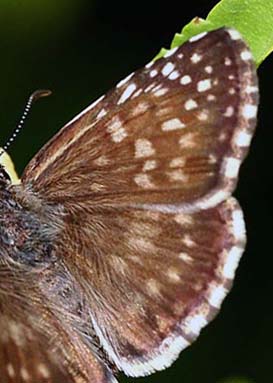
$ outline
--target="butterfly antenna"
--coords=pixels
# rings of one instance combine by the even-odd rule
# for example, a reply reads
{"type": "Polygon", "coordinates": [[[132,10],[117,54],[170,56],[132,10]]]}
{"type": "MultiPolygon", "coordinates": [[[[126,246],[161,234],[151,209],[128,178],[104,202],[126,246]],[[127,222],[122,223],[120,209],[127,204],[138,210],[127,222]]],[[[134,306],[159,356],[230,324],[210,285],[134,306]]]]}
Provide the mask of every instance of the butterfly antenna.
{"type": "Polygon", "coordinates": [[[51,95],[52,92],[49,90],[38,90],[34,92],[33,92],[29,98],[27,102],[22,116],[18,124],[8,139],[3,147],[3,149],[0,153],[0,156],[6,151],[13,142],[18,134],[21,130],[24,124],[26,118],[29,112],[32,105],[37,99],[51,95]]]}

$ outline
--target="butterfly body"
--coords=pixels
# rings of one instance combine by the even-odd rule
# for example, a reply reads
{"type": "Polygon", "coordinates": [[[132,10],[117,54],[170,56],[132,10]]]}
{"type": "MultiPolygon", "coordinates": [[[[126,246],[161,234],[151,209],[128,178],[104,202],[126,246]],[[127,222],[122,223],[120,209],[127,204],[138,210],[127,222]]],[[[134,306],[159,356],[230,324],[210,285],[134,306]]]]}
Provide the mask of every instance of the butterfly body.
{"type": "Polygon", "coordinates": [[[0,340],[0,370],[3,382],[58,383],[114,383],[116,371],[122,371],[129,376],[144,376],[170,366],[182,350],[195,340],[204,326],[216,315],[224,298],[232,286],[234,275],[245,245],[245,230],[242,212],[238,203],[231,195],[237,181],[240,164],[246,154],[255,125],[258,96],[257,80],[251,54],[238,33],[228,29],[220,29],[194,38],[180,47],[169,52],[161,59],[132,74],[118,84],[115,89],[94,103],[68,124],[42,148],[26,168],[19,184],[14,185],[4,169],[0,168],[0,244],[0,326],[4,334],[0,340]],[[36,366],[32,365],[26,355],[28,349],[37,350],[36,366]],[[19,357],[14,359],[14,347],[19,357]]]}

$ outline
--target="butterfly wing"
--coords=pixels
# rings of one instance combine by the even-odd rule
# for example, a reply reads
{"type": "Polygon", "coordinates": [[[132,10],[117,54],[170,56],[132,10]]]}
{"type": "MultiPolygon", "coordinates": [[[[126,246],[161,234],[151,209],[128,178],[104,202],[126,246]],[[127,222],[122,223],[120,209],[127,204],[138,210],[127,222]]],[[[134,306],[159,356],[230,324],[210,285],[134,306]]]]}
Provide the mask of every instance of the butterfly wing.
{"type": "Polygon", "coordinates": [[[28,270],[25,274],[22,268],[16,270],[16,263],[11,269],[10,265],[5,267],[2,263],[0,273],[1,279],[0,292],[0,369],[1,383],[117,383],[110,371],[93,349],[87,348],[74,325],[72,329],[69,319],[72,304],[70,300],[70,310],[64,310],[59,303],[57,293],[67,293],[68,285],[60,282],[64,277],[51,270],[43,268],[39,270],[28,270]],[[50,279],[54,272],[54,280],[50,279]]]}
{"type": "Polygon", "coordinates": [[[27,167],[22,178],[23,183],[31,183],[34,191],[41,192],[48,201],[63,202],[69,199],[88,200],[95,205],[108,202],[117,206],[137,206],[162,209],[177,207],[184,211],[187,207],[206,208],[224,200],[234,190],[240,163],[246,154],[255,125],[257,105],[257,82],[254,65],[249,50],[235,31],[221,29],[210,33],[200,39],[188,42],[166,57],[151,64],[120,82],[115,89],[93,104],[61,130],[34,158],[27,167]]]}
{"type": "Polygon", "coordinates": [[[235,271],[244,247],[245,239],[243,218],[240,208],[234,199],[231,198],[216,207],[190,214],[180,213],[158,212],[140,209],[124,209],[102,208],[92,212],[92,218],[87,217],[91,212],[80,206],[73,205],[73,219],[69,216],[69,222],[58,245],[59,256],[66,261],[70,268],[77,270],[79,281],[86,296],[89,305],[90,323],[94,329],[109,359],[122,371],[131,376],[142,376],[167,367],[177,358],[179,352],[195,340],[202,328],[214,317],[231,286],[235,271]]]}
{"type": "Polygon", "coordinates": [[[85,296],[90,319],[86,321],[86,331],[93,329],[109,359],[121,370],[132,376],[145,375],[170,365],[182,349],[195,339],[204,325],[214,316],[229,289],[245,243],[244,226],[241,210],[233,198],[228,198],[236,183],[240,164],[247,152],[255,124],[258,92],[256,75],[250,52],[236,31],[221,29],[192,39],[179,48],[168,53],[166,57],[150,64],[121,82],[110,92],[69,123],[37,154],[27,167],[22,178],[23,186],[33,191],[44,203],[61,206],[64,212],[64,226],[56,244],[56,253],[77,280],[85,296]]]}
{"type": "Polygon", "coordinates": [[[25,381],[32,383],[73,383],[76,381],[68,375],[64,369],[60,367],[49,352],[50,348],[44,338],[41,343],[41,334],[37,334],[31,327],[29,323],[26,325],[13,320],[5,316],[0,316],[1,336],[0,343],[0,374],[2,383],[15,383],[25,381]]]}

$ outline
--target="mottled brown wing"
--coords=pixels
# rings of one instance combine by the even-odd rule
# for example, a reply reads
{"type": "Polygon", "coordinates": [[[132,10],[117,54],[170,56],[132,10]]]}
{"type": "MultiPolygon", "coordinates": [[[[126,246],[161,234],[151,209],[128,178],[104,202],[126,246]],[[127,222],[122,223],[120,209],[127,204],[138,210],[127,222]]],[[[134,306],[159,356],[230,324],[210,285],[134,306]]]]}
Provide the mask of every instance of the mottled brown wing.
{"type": "MultiPolygon", "coordinates": [[[[63,311],[53,291],[60,282],[60,275],[54,273],[54,279],[49,279],[47,270],[30,270],[25,274],[23,269],[16,271],[16,266],[11,270],[10,264],[6,269],[2,263],[0,272],[1,282],[0,307],[0,383],[117,383],[107,366],[101,361],[94,351],[84,343],[84,339],[79,333],[76,326],[71,327],[69,310],[63,311]]],[[[63,291],[68,288],[62,284],[63,291]]],[[[72,302],[67,302],[70,307],[72,302]]]]}
{"type": "Polygon", "coordinates": [[[58,253],[70,269],[76,271],[78,282],[84,291],[90,314],[90,321],[109,359],[122,371],[131,376],[142,376],[167,367],[175,360],[181,351],[196,339],[201,329],[214,317],[231,286],[235,271],[244,248],[245,238],[244,223],[241,209],[235,200],[231,198],[216,207],[190,214],[178,213],[167,213],[135,209],[99,207],[95,209],[87,204],[65,204],[65,209],[70,212],[67,216],[67,226],[58,242],[58,253]]]}
{"type": "Polygon", "coordinates": [[[221,29],[191,40],[180,47],[170,52],[163,58],[130,75],[105,96],[98,100],[63,128],[33,159],[26,168],[22,178],[23,184],[31,183],[34,191],[42,193],[43,197],[52,202],[63,202],[69,199],[81,201],[90,200],[95,205],[108,203],[123,206],[133,205],[166,209],[178,206],[182,209],[213,206],[227,197],[235,187],[240,163],[246,154],[255,125],[258,89],[254,65],[249,50],[236,31],[221,29]]]}
{"type": "Polygon", "coordinates": [[[64,366],[61,367],[54,358],[53,354],[49,352],[50,348],[45,338],[41,334],[37,334],[31,327],[29,323],[19,323],[6,316],[0,316],[0,329],[1,333],[0,340],[0,371],[1,383],[20,383],[24,382],[33,383],[73,383],[76,381],[64,370],[64,366]]]}

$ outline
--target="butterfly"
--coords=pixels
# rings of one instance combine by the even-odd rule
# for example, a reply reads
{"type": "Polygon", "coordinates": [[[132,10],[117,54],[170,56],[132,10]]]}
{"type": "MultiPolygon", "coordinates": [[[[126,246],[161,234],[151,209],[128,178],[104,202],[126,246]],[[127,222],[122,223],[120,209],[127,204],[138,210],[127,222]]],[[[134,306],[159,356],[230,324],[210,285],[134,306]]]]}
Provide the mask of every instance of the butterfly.
{"type": "Polygon", "coordinates": [[[168,367],[198,336],[201,330],[218,312],[221,304],[231,287],[235,272],[246,242],[243,214],[237,201],[231,195],[237,183],[239,167],[247,153],[255,126],[258,101],[258,90],[255,66],[249,49],[236,30],[222,28],[195,36],[180,47],[168,51],[163,58],[153,61],[118,83],[116,87],[91,105],[61,129],[34,157],[23,172],[20,182],[14,183],[5,166],[0,167],[0,368],[1,383],[114,383],[119,370],[132,377],[144,376],[168,367]]]}

